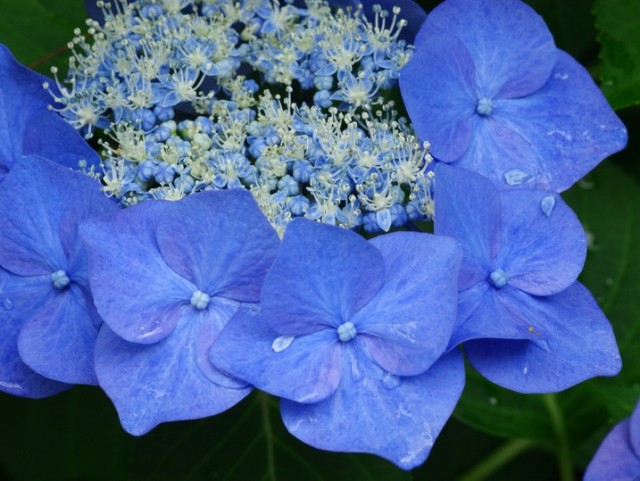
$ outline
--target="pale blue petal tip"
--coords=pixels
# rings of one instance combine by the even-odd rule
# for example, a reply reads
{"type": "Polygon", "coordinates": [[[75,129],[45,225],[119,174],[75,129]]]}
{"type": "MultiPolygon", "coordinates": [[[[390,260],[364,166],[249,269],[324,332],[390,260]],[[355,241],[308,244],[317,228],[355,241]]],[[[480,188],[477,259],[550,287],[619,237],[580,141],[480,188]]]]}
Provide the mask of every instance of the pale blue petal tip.
{"type": "Polygon", "coordinates": [[[272,350],[277,353],[281,352],[288,348],[294,340],[295,336],[280,336],[273,341],[272,346],[272,350]]]}

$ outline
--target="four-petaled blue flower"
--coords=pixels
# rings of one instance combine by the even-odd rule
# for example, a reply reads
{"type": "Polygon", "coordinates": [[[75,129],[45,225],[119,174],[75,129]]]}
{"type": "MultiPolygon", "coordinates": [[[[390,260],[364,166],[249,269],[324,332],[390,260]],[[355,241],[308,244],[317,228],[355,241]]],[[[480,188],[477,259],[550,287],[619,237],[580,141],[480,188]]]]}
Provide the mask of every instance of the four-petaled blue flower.
{"type": "Polygon", "coordinates": [[[24,155],[37,155],[69,167],[77,169],[81,163],[88,168],[99,163],[99,155],[91,149],[74,128],[62,119],[59,115],[48,108],[52,101],[52,97],[44,88],[43,84],[47,83],[49,79],[19,64],[4,45],[0,44],[0,119],[0,182],[4,178],[14,163],[24,155]]]}
{"type": "Polygon", "coordinates": [[[604,439],[587,468],[583,481],[637,481],[640,477],[640,401],[636,406],[630,418],[624,420],[616,425],[604,439]]]}
{"type": "Polygon", "coordinates": [[[0,189],[0,310],[2,317],[0,324],[0,390],[25,397],[44,397],[68,388],[67,383],[97,384],[93,366],[93,349],[101,321],[94,308],[88,281],[86,252],[81,243],[77,233],[79,223],[88,218],[117,210],[116,204],[104,196],[98,181],[36,156],[26,156],[16,160],[0,189]]]}
{"type": "Polygon", "coordinates": [[[161,422],[204,417],[224,411],[245,397],[252,389],[245,383],[232,378],[214,368],[208,360],[208,350],[228,320],[242,304],[258,302],[261,285],[279,244],[279,239],[247,190],[237,190],[200,192],[176,202],[162,201],[147,202],[84,224],[80,230],[89,250],[90,283],[97,309],[105,323],[99,334],[95,352],[95,368],[100,385],[114,402],[125,430],[136,435],[144,434],[161,422]]]}
{"type": "Polygon", "coordinates": [[[570,187],[606,157],[620,150],[626,145],[627,131],[585,69],[566,53],[556,48],[552,36],[541,17],[519,0],[446,0],[430,13],[416,38],[416,49],[411,60],[400,73],[400,89],[412,123],[421,138],[430,142],[434,159],[478,172],[502,185],[523,185],[561,191],[570,187]]]}
{"type": "Polygon", "coordinates": [[[436,167],[435,218],[435,234],[456,238],[462,244],[464,251],[459,280],[458,322],[451,340],[451,347],[463,342],[468,359],[482,374],[495,383],[519,392],[556,392],[597,375],[616,375],[621,367],[620,356],[610,324],[589,292],[576,279],[582,268],[586,253],[586,238],[580,223],[575,215],[556,193],[533,189],[513,189],[500,192],[488,179],[467,170],[441,164],[436,167]]]}
{"type": "Polygon", "coordinates": [[[212,347],[211,360],[219,368],[282,398],[281,409],[285,425],[292,434],[312,446],[333,451],[368,452],[385,457],[404,469],[411,469],[425,460],[437,435],[454,408],[464,383],[464,369],[458,349],[443,356],[454,324],[457,269],[461,254],[459,245],[450,239],[419,233],[393,233],[367,241],[353,232],[303,219],[295,219],[287,228],[279,251],[262,288],[260,309],[242,309],[233,317],[212,347]]]}

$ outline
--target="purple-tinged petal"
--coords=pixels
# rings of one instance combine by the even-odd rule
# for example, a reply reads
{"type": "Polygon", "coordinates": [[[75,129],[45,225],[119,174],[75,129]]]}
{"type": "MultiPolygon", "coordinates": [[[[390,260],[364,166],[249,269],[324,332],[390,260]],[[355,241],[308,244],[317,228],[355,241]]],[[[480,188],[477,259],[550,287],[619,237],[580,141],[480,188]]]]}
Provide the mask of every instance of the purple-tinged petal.
{"type": "Polygon", "coordinates": [[[171,335],[155,344],[147,345],[127,342],[119,337],[104,324],[100,331],[95,352],[95,365],[99,383],[113,402],[118,412],[123,428],[133,435],[145,434],[160,423],[177,420],[197,419],[219,413],[231,407],[248,395],[251,389],[247,387],[235,389],[219,386],[204,375],[198,366],[196,340],[201,328],[197,316],[184,316],[171,335]]]}
{"type": "Polygon", "coordinates": [[[158,227],[156,236],[159,249],[166,263],[174,270],[210,296],[220,296],[242,302],[258,302],[264,278],[274,258],[279,245],[277,234],[257,205],[250,192],[242,189],[204,192],[187,197],[180,202],[172,204],[166,217],[158,227]],[[213,211],[216,215],[205,215],[213,211]]]}
{"type": "Polygon", "coordinates": [[[508,389],[526,393],[540,393],[561,391],[587,379],[597,376],[611,376],[617,374],[622,366],[613,331],[608,321],[587,289],[576,282],[560,293],[544,297],[534,297],[514,289],[509,293],[509,305],[529,322],[532,334],[540,333],[540,340],[534,341],[491,340],[476,340],[465,343],[465,351],[471,364],[487,379],[508,389]]]}
{"type": "Polygon", "coordinates": [[[529,330],[530,326],[526,315],[518,311],[516,307],[510,305],[509,293],[515,289],[508,287],[503,287],[499,292],[487,282],[481,282],[459,293],[458,304],[458,321],[451,338],[449,345],[450,349],[465,341],[476,339],[508,339],[513,340],[536,339],[536,335],[529,330]]]}
{"type": "Polygon", "coordinates": [[[384,282],[384,262],[379,251],[358,235],[348,230],[304,219],[295,219],[288,226],[277,256],[265,280],[261,298],[262,315],[270,327],[281,335],[303,335],[329,327],[336,327],[349,319],[373,298],[384,282]]]}
{"type": "Polygon", "coordinates": [[[184,310],[192,308],[189,304],[192,294],[198,289],[168,266],[158,250],[155,233],[156,227],[164,221],[168,203],[161,201],[143,203],[109,215],[87,221],[80,228],[80,233],[89,250],[89,277],[95,304],[100,315],[113,331],[128,341],[143,343],[157,342],[170,334],[184,310]]]}
{"type": "Polygon", "coordinates": [[[475,172],[491,180],[500,188],[528,187],[533,188],[545,188],[548,182],[547,176],[543,168],[535,157],[533,148],[527,139],[509,127],[501,114],[504,105],[511,101],[504,101],[495,102],[492,116],[476,117],[474,121],[473,137],[470,145],[465,154],[456,161],[455,166],[475,172]]]}
{"type": "Polygon", "coordinates": [[[68,288],[56,293],[24,323],[18,339],[18,347],[22,360],[35,371],[51,379],[72,384],[98,384],[93,368],[93,352],[99,327],[99,319],[91,318],[88,303],[92,302],[79,286],[71,284],[68,288]]]}
{"type": "Polygon", "coordinates": [[[627,419],[617,424],[609,433],[603,441],[597,451],[587,468],[583,481],[635,481],[640,475],[640,458],[634,451],[630,442],[630,420],[627,419]]]}
{"type": "MultiPolygon", "coordinates": [[[[630,419],[630,440],[636,456],[640,459],[640,400],[634,410],[630,419]]],[[[640,471],[637,472],[640,473],[640,471]]]]}
{"type": "Polygon", "coordinates": [[[506,191],[501,194],[503,203],[501,238],[501,250],[496,258],[494,267],[502,269],[507,275],[509,284],[532,295],[548,295],[560,292],[573,283],[582,269],[586,255],[586,237],[580,222],[574,213],[558,195],[545,191],[527,189],[506,191]],[[543,203],[549,200],[548,205],[553,207],[544,207],[543,203]]]}
{"type": "Polygon", "coordinates": [[[47,107],[54,102],[51,96],[42,85],[50,79],[30,70],[18,63],[7,48],[0,44],[0,108],[0,182],[12,167],[14,163],[24,155],[39,155],[66,166],[78,169],[79,160],[86,160],[88,165],[98,165],[99,156],[86,143],[74,128],[66,123],[60,116],[47,107]]]}
{"type": "Polygon", "coordinates": [[[199,322],[200,328],[195,340],[197,364],[200,370],[207,378],[221,387],[238,388],[245,387],[246,383],[234,378],[230,377],[212,365],[209,359],[209,352],[212,346],[227,323],[237,311],[240,305],[237,302],[222,298],[212,298],[209,303],[206,309],[199,311],[193,311],[189,314],[194,320],[194,322],[199,322]]]}
{"type": "MultiPolygon", "coordinates": [[[[317,448],[333,451],[372,453],[386,458],[407,471],[423,463],[427,457],[435,440],[457,403],[464,384],[464,368],[460,351],[455,351],[442,358],[425,373],[419,376],[397,377],[385,372],[362,351],[358,357],[358,372],[345,368],[339,388],[334,395],[323,401],[311,404],[303,404],[285,400],[281,401],[282,418],[289,432],[304,442],[317,448]]],[[[343,358],[354,355],[353,349],[343,350],[343,358]]],[[[345,360],[345,365],[353,361],[345,360]]]]}
{"type": "Polygon", "coordinates": [[[531,148],[525,159],[532,169],[540,172],[539,186],[555,191],[563,191],[569,188],[605,158],[624,148],[627,142],[627,131],[585,68],[564,52],[559,51],[558,60],[548,81],[540,90],[529,96],[504,102],[499,113],[502,123],[528,141],[531,148]]]}
{"type": "Polygon", "coordinates": [[[35,372],[22,361],[18,351],[18,337],[25,320],[29,319],[40,306],[47,303],[54,291],[49,276],[31,277],[24,277],[16,276],[0,268],[0,340],[0,391],[6,392],[13,395],[32,398],[40,398],[54,395],[71,387],[71,386],[49,379],[35,372]]]}
{"type": "Polygon", "coordinates": [[[382,253],[385,265],[384,285],[370,302],[354,315],[351,320],[362,337],[371,355],[382,368],[395,375],[406,376],[422,374],[443,354],[449,341],[456,319],[458,269],[462,255],[462,251],[458,242],[443,236],[406,232],[399,232],[373,238],[370,242],[382,253]]]}
{"type": "Polygon", "coordinates": [[[435,206],[435,234],[456,238],[461,243],[464,250],[459,280],[459,289],[462,290],[486,279],[486,273],[492,270],[492,260],[500,249],[499,231],[502,206],[499,193],[491,183],[481,176],[466,170],[439,164],[436,169],[435,206]]]}
{"type": "Polygon", "coordinates": [[[421,139],[431,142],[431,154],[441,162],[454,162],[467,151],[472,139],[473,116],[476,110],[477,98],[475,91],[475,74],[473,62],[466,48],[455,36],[439,34],[430,38],[429,42],[416,50],[411,59],[403,68],[400,73],[399,83],[403,99],[414,128],[421,139]]]}
{"type": "Polygon", "coordinates": [[[431,42],[434,34],[444,32],[458,37],[468,49],[476,69],[478,95],[490,98],[514,98],[524,96],[539,89],[548,79],[556,59],[556,48],[552,36],[543,19],[529,6],[518,0],[447,0],[431,11],[416,37],[415,43],[417,52],[431,42]]]}
{"type": "Polygon", "coordinates": [[[335,329],[326,329],[293,338],[283,338],[269,327],[254,306],[242,306],[237,313],[228,323],[214,344],[210,352],[211,363],[223,371],[246,381],[264,391],[277,396],[303,403],[317,402],[325,399],[337,390],[341,378],[340,343],[335,329]]]}

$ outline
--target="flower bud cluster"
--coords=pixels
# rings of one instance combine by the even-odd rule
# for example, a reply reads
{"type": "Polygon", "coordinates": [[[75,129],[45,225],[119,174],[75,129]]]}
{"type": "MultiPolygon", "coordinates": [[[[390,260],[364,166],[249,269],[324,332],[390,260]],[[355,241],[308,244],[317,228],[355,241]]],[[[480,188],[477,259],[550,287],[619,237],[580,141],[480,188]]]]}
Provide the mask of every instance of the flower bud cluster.
{"type": "Polygon", "coordinates": [[[418,142],[408,122],[396,111],[392,96],[397,85],[398,73],[413,51],[398,37],[406,22],[398,19],[399,9],[389,13],[376,6],[370,23],[360,9],[333,12],[322,0],[309,0],[304,7],[261,1],[214,1],[143,0],[132,4],[103,4],[105,25],[88,20],[88,38],[78,31],[69,46],[72,52],[67,82],[58,82],[59,94],[53,94],[61,115],[89,139],[95,135],[103,149],[103,190],[126,206],[150,199],[176,200],[197,191],[233,188],[249,188],[273,225],[281,231],[293,217],[304,217],[352,229],[379,232],[431,217],[433,210],[429,147],[418,142]]]}

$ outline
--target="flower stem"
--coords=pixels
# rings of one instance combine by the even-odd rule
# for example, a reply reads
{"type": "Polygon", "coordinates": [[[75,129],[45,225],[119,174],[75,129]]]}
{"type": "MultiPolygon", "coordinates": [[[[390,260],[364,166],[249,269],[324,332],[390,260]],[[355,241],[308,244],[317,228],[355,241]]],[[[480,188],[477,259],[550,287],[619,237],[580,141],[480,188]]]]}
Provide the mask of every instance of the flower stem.
{"type": "Polygon", "coordinates": [[[552,425],[556,435],[558,446],[557,461],[558,459],[560,481],[574,481],[573,468],[573,463],[568,436],[565,424],[555,394],[544,394],[543,399],[551,418],[552,425]]]}
{"type": "Polygon", "coordinates": [[[533,442],[529,440],[519,439],[514,439],[504,444],[482,462],[460,477],[458,481],[482,481],[488,479],[491,475],[532,446],[533,442]]]}

